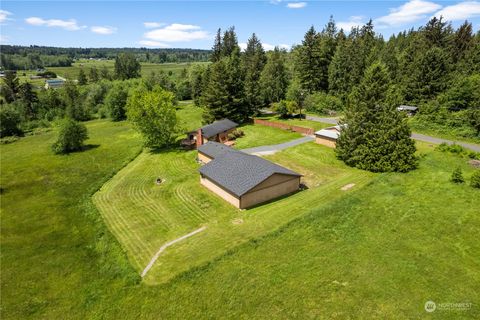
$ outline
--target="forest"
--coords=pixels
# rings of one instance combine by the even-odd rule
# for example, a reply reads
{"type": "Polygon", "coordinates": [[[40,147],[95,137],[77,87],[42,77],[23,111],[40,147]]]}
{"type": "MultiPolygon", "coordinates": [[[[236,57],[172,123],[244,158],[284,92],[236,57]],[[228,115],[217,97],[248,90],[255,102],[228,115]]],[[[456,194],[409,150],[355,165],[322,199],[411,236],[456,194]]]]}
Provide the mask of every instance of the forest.
{"type": "Polygon", "coordinates": [[[380,87],[371,90],[384,90],[383,98],[392,108],[402,104],[418,106],[420,112],[408,122],[411,127],[449,132],[460,138],[478,139],[480,135],[480,32],[474,33],[472,24],[466,21],[456,29],[442,19],[433,18],[424,26],[399,33],[386,40],[376,31],[371,21],[361,27],[354,27],[348,32],[337,28],[332,17],[320,32],[312,26],[305,34],[300,44],[288,51],[277,48],[268,52],[263,49],[260,38],[255,34],[250,37],[245,50],[241,52],[234,27],[218,31],[211,51],[202,50],[166,49],[151,50],[137,49],[66,49],[62,48],[2,46],[2,57],[23,57],[30,60],[34,54],[38,58],[54,56],[60,60],[84,57],[97,57],[130,59],[133,70],[125,73],[91,70],[89,74],[81,72],[78,81],[70,81],[62,88],[55,90],[37,90],[27,83],[21,84],[15,76],[5,77],[2,86],[2,136],[27,132],[35,127],[48,126],[50,121],[68,114],[77,120],[86,120],[97,117],[111,117],[115,120],[124,120],[127,95],[139,85],[151,90],[157,86],[174,93],[176,101],[193,99],[197,106],[203,108],[205,122],[227,117],[239,122],[245,122],[259,114],[261,109],[270,107],[287,117],[305,110],[317,114],[342,114],[355,102],[355,92],[365,78],[366,70],[375,65],[386,83],[380,87]],[[174,55],[177,61],[198,61],[209,59],[210,64],[194,65],[175,78],[165,73],[153,73],[140,80],[139,61],[163,61],[161,55],[174,55]],[[3,126],[14,122],[13,129],[3,126]]]}

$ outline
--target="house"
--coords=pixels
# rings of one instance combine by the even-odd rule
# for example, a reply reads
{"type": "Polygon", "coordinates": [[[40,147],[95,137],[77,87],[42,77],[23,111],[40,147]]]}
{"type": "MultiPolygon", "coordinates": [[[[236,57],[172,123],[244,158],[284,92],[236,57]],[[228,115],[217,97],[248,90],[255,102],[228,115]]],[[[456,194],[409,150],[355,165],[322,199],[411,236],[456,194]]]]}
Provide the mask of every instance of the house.
{"type": "Polygon", "coordinates": [[[224,119],[222,120],[216,121],[211,124],[202,127],[194,131],[188,132],[186,139],[182,140],[182,145],[186,147],[193,148],[198,147],[209,141],[213,141],[223,143],[228,141],[228,135],[235,130],[238,126],[238,124],[228,119],[224,119]]]}
{"type": "Polygon", "coordinates": [[[45,80],[45,89],[55,88],[59,88],[63,86],[65,83],[65,81],[61,79],[47,79],[49,80],[45,80]]]}
{"type": "Polygon", "coordinates": [[[200,175],[200,183],[236,207],[242,209],[251,207],[259,204],[297,191],[300,187],[300,180],[302,175],[293,171],[257,156],[251,155],[231,148],[223,144],[215,142],[208,142],[198,148],[198,155],[199,160],[206,164],[199,169],[200,175]]]}
{"type": "Polygon", "coordinates": [[[337,125],[336,126],[325,128],[315,132],[315,142],[332,148],[335,148],[336,144],[336,140],[337,140],[340,134],[341,130],[341,126],[337,125]]]}
{"type": "Polygon", "coordinates": [[[404,112],[408,113],[407,114],[407,115],[412,116],[418,111],[418,107],[413,106],[401,105],[398,108],[397,106],[397,111],[404,112]]]}

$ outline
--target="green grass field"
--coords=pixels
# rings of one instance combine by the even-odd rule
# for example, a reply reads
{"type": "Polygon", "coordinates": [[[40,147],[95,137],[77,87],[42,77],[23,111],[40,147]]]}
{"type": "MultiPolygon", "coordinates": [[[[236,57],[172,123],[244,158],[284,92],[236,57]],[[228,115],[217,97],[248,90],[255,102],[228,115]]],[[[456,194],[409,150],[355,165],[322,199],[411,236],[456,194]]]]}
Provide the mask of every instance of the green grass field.
{"type": "MultiPolygon", "coordinates": [[[[240,234],[238,246],[227,244],[223,238],[217,241],[228,246],[214,259],[181,274],[161,285],[148,285],[149,280],[136,284],[138,269],[129,265],[133,254],[122,250],[123,243],[113,236],[92,201],[92,196],[100,187],[104,189],[134,164],[153,168],[152,175],[156,179],[156,162],[160,168],[178,151],[142,155],[131,162],[141,149],[140,139],[125,122],[115,123],[101,120],[87,123],[90,137],[88,150],[64,156],[53,155],[49,149],[56,136],[54,131],[23,138],[11,144],[0,146],[1,174],[1,250],[2,257],[1,288],[1,319],[149,319],[276,318],[283,319],[344,318],[393,319],[417,318],[428,319],[478,319],[480,315],[480,246],[478,241],[480,192],[467,184],[457,185],[448,182],[453,169],[460,165],[468,182],[473,171],[466,159],[439,152],[425,144],[418,144],[422,156],[418,170],[405,174],[377,174],[363,187],[355,187],[342,197],[304,200],[304,195],[322,190],[322,185],[297,194],[298,204],[289,203],[292,198],[281,199],[294,213],[287,212],[274,203],[238,214],[252,215],[238,229],[246,227],[248,235],[240,234]],[[443,303],[473,303],[468,310],[437,310],[430,315],[423,310],[427,300],[443,303]],[[268,211],[269,206],[278,211],[282,226],[278,226],[279,219],[266,220],[275,227],[262,226],[261,210],[268,211]],[[259,225],[251,228],[247,224],[258,216],[259,225]],[[258,227],[258,234],[247,240],[258,227]]],[[[338,172],[357,172],[338,163],[331,150],[312,144],[305,144],[270,156],[274,161],[313,173],[308,182],[334,178],[338,172]],[[331,172],[315,173],[317,166],[335,169],[331,172]],[[311,152],[317,157],[313,160],[303,156],[311,152]]],[[[174,255],[189,251],[187,246],[202,242],[199,235],[176,247],[172,246],[164,257],[175,263],[174,255]]],[[[148,195],[158,194],[146,171],[139,176],[120,183],[141,186],[145,175],[148,195]]],[[[189,163],[192,154],[187,152],[176,161],[189,163]]],[[[185,186],[191,178],[179,175],[171,179],[184,179],[185,186]]],[[[212,204],[223,206],[222,201],[213,197],[212,204]]],[[[227,219],[226,228],[235,228],[227,219]]],[[[266,212],[277,219],[277,213],[266,212]]],[[[168,198],[167,204],[176,201],[168,198]]]]}
{"type": "MultiPolygon", "coordinates": [[[[83,68],[88,77],[88,75],[91,68],[96,67],[99,71],[106,66],[110,72],[114,72],[114,60],[80,60],[73,63],[71,67],[48,67],[47,70],[55,72],[59,76],[70,79],[77,79],[79,71],[83,68]]],[[[172,76],[176,78],[180,75],[183,69],[187,69],[194,64],[206,64],[206,62],[184,63],[167,63],[161,64],[147,63],[141,62],[141,72],[142,76],[148,76],[153,71],[157,73],[161,71],[161,70],[167,73],[172,72],[172,76]]]]}
{"type": "MultiPolygon", "coordinates": [[[[207,226],[207,230],[196,236],[170,248],[160,257],[145,279],[148,284],[161,283],[190,268],[201,265],[239,244],[272,231],[304,213],[307,208],[318,206],[346,194],[340,188],[349,183],[355,183],[360,187],[369,180],[370,175],[346,167],[334,159],[333,150],[310,143],[275,155],[274,160],[302,173],[309,189],[274,202],[244,211],[238,210],[199,184],[198,165],[195,161],[196,151],[174,151],[152,154],[145,152],[122,170],[94,196],[94,201],[110,227],[128,253],[133,265],[140,273],[147,265],[161,245],[203,226],[207,226]],[[156,177],[160,177],[166,181],[160,185],[154,184],[156,177]],[[232,223],[237,219],[243,219],[243,224],[232,223]]],[[[268,128],[277,131],[281,130],[268,128]]]]}
{"type": "Polygon", "coordinates": [[[301,119],[283,119],[277,116],[270,116],[266,117],[260,117],[260,119],[277,122],[285,123],[290,125],[304,127],[308,128],[312,128],[316,131],[324,128],[332,126],[332,124],[328,124],[309,120],[301,119]]]}

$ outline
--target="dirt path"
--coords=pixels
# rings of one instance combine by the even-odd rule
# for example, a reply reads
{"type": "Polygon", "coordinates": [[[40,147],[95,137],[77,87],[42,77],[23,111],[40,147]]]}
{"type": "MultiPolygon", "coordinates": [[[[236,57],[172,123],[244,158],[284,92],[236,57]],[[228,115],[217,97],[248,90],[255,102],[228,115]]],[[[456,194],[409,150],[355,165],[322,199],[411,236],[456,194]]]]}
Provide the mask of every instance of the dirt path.
{"type": "Polygon", "coordinates": [[[207,226],[204,226],[194,231],[176,239],[166,243],[160,247],[160,248],[143,271],[141,275],[142,279],[154,264],[162,252],[170,246],[185,239],[205,230],[207,226]]]}

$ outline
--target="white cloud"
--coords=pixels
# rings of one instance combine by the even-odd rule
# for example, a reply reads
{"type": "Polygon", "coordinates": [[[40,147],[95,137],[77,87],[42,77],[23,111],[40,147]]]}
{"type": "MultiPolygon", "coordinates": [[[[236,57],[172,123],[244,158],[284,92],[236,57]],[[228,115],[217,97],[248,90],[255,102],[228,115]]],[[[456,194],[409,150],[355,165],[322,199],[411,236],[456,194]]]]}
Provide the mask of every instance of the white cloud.
{"type": "Polygon", "coordinates": [[[90,29],[92,32],[103,35],[109,35],[114,33],[118,30],[117,29],[116,27],[106,26],[92,26],[90,29]]]}
{"type": "Polygon", "coordinates": [[[30,17],[26,19],[25,18],[26,23],[36,26],[58,27],[65,29],[65,30],[74,31],[86,28],[86,26],[79,26],[76,21],[75,19],[64,20],[56,19],[45,19],[37,17],[30,17]]]}
{"type": "Polygon", "coordinates": [[[399,7],[390,9],[390,13],[375,20],[375,24],[381,27],[390,26],[399,26],[405,24],[411,23],[427,17],[427,14],[430,14],[440,9],[442,6],[433,2],[421,0],[411,0],[404,4],[399,7]]]}
{"type": "Polygon", "coordinates": [[[8,11],[4,10],[0,10],[0,23],[3,23],[8,20],[12,20],[8,17],[13,14],[12,13],[8,11]]]}
{"type": "Polygon", "coordinates": [[[153,47],[162,48],[169,47],[169,45],[161,42],[149,40],[142,40],[138,42],[143,46],[148,47],[153,47]]]}
{"type": "Polygon", "coordinates": [[[287,7],[291,9],[298,9],[306,7],[307,3],[305,2],[292,2],[287,4],[287,7]]]}
{"type": "Polygon", "coordinates": [[[184,42],[209,38],[209,34],[198,26],[193,25],[181,24],[176,24],[171,24],[161,28],[150,31],[144,34],[144,38],[155,41],[166,42],[184,42]]]}
{"type": "Polygon", "coordinates": [[[363,19],[364,21],[364,17],[362,16],[351,16],[348,21],[338,22],[336,24],[339,29],[343,29],[345,32],[349,32],[353,27],[361,26],[364,24],[363,19]]]}
{"type": "Polygon", "coordinates": [[[153,22],[144,22],[144,27],[149,29],[153,28],[157,28],[161,27],[165,25],[165,23],[153,22]]]}
{"type": "Polygon", "coordinates": [[[465,20],[474,17],[480,16],[480,2],[474,1],[468,1],[462,2],[457,4],[445,7],[433,15],[437,17],[443,16],[447,20],[453,21],[458,20],[465,20]]]}
{"type": "Polygon", "coordinates": [[[9,41],[9,37],[5,35],[0,34],[0,44],[7,44],[9,41]]]}

